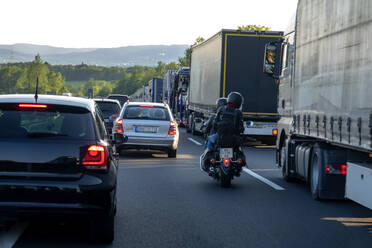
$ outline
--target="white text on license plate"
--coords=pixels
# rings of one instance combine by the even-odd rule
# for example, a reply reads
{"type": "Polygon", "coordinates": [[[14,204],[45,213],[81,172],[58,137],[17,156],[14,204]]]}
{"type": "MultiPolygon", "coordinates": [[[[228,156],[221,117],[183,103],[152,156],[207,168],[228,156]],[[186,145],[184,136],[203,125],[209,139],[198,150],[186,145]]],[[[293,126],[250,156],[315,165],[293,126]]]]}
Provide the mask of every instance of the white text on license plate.
{"type": "Polygon", "coordinates": [[[221,148],[220,151],[220,158],[232,158],[233,156],[233,149],[231,148],[221,148]]]}

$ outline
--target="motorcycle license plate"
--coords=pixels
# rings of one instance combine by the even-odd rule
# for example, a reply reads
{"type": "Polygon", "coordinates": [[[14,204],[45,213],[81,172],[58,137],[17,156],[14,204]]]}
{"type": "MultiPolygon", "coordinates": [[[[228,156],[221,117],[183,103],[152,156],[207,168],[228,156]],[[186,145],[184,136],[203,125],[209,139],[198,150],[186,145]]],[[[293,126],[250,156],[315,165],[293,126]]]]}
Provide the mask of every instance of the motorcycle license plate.
{"type": "Polygon", "coordinates": [[[231,148],[221,148],[220,151],[220,158],[233,158],[233,149],[231,148]]]}

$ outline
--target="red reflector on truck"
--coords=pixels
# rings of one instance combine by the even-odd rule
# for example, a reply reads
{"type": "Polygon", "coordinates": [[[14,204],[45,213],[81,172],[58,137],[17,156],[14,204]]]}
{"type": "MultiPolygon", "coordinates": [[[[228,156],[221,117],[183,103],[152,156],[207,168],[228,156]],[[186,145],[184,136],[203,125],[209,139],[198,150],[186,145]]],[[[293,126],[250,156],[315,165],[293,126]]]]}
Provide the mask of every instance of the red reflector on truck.
{"type": "Polygon", "coordinates": [[[346,175],[347,173],[347,165],[345,164],[334,164],[332,165],[326,165],[325,170],[326,170],[326,174],[346,175]]]}

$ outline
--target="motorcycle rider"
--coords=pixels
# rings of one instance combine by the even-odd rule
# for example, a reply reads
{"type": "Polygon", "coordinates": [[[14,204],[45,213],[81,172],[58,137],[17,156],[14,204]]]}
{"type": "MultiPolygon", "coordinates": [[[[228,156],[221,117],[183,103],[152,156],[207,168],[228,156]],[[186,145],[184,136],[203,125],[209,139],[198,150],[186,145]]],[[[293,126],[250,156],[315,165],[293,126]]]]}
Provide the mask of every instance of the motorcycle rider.
{"type": "Polygon", "coordinates": [[[213,173],[213,167],[209,167],[209,160],[213,157],[213,153],[216,151],[217,147],[232,147],[235,151],[239,153],[245,164],[245,158],[243,153],[240,148],[243,142],[240,135],[244,130],[243,116],[240,109],[243,102],[243,98],[240,93],[236,92],[231,92],[228,96],[226,105],[220,107],[217,111],[217,113],[213,123],[213,128],[217,134],[209,136],[207,148],[201,158],[203,161],[203,170],[213,173]]]}
{"type": "MultiPolygon", "coordinates": [[[[206,137],[208,137],[216,133],[216,131],[214,127],[214,121],[216,117],[216,114],[215,114],[213,115],[212,115],[204,125],[204,129],[203,131],[206,137]]],[[[220,107],[225,106],[227,103],[227,98],[219,98],[216,102],[216,113],[220,107]]]]}
{"type": "Polygon", "coordinates": [[[243,102],[243,98],[241,94],[237,92],[231,92],[228,96],[227,101],[227,105],[220,108],[217,112],[216,118],[214,123],[214,127],[217,132],[219,145],[224,146],[241,146],[242,142],[240,135],[244,130],[243,115],[240,109],[243,102]]]}

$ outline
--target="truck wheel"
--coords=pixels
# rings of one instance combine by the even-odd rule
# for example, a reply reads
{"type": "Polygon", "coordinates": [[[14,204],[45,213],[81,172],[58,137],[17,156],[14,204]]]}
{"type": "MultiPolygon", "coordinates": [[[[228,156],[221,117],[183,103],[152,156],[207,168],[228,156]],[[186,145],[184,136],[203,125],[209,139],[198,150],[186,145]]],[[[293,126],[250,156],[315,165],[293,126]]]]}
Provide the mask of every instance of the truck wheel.
{"type": "Polygon", "coordinates": [[[282,178],[287,182],[291,182],[291,179],[288,174],[287,167],[287,158],[288,154],[287,149],[287,145],[286,147],[287,141],[289,139],[285,139],[285,140],[281,147],[279,151],[279,165],[282,169],[282,178]]]}
{"type": "Polygon", "coordinates": [[[187,118],[186,128],[186,132],[189,133],[191,132],[190,124],[191,122],[191,114],[189,114],[187,118]]]}
{"type": "Polygon", "coordinates": [[[194,118],[192,118],[191,127],[191,133],[192,135],[196,135],[195,124],[194,118]]]}
{"type": "Polygon", "coordinates": [[[314,200],[319,200],[319,188],[320,168],[320,162],[321,156],[319,152],[319,149],[314,149],[311,160],[310,177],[310,189],[312,196],[314,200]]]}

